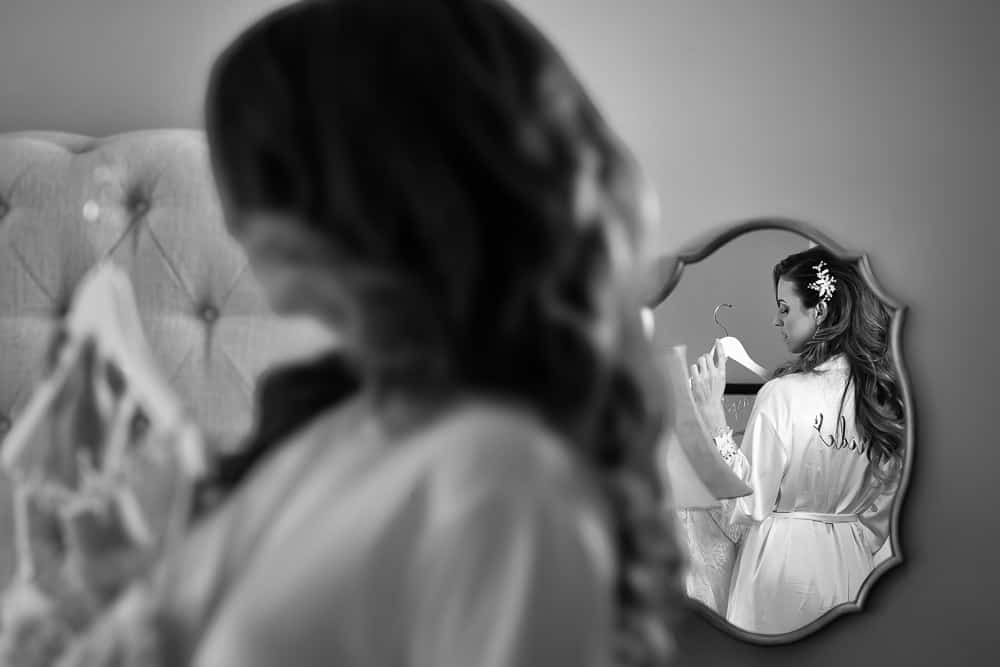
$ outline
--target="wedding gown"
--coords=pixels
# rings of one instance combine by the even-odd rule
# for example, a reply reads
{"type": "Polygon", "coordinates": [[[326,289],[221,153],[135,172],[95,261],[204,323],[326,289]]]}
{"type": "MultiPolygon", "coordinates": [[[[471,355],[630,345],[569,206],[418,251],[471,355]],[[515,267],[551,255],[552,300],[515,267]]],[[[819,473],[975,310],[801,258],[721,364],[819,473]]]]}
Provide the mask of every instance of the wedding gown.
{"type": "Polygon", "coordinates": [[[811,622],[836,605],[854,600],[874,564],[874,556],[886,542],[890,509],[894,491],[893,484],[876,480],[856,429],[853,388],[846,393],[841,414],[841,399],[850,374],[847,359],[840,355],[819,366],[816,373],[795,373],[771,380],[761,388],[747,424],[740,452],[730,465],[755,490],[752,495],[727,503],[733,524],[750,524],[741,541],[729,594],[727,621],[754,633],[775,634],[793,631],[811,622]]]}

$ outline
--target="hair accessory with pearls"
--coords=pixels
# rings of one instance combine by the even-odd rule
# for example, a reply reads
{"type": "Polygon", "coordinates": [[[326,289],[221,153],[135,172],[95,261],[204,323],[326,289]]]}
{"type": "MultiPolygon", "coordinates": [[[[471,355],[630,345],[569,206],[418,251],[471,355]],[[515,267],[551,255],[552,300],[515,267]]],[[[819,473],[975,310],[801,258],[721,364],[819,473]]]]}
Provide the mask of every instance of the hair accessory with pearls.
{"type": "Polygon", "coordinates": [[[809,283],[808,287],[819,293],[820,300],[825,303],[831,299],[836,290],[835,286],[836,282],[836,278],[830,275],[829,270],[826,266],[825,261],[821,261],[816,265],[811,268],[816,270],[817,279],[813,282],[809,283]]]}

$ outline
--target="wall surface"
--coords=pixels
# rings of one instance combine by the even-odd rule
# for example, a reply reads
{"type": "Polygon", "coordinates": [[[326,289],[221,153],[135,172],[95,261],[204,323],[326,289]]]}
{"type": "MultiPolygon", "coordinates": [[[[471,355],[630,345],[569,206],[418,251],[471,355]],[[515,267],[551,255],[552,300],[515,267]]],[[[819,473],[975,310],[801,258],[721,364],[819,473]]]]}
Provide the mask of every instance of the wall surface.
{"type": "Polygon", "coordinates": [[[195,128],[201,125],[202,97],[209,67],[215,56],[237,32],[263,13],[287,3],[277,0],[0,0],[0,131],[25,130],[55,130],[101,136],[130,130],[172,127],[195,128]]]}
{"type": "MultiPolygon", "coordinates": [[[[682,626],[681,665],[961,665],[995,653],[1000,575],[996,567],[996,472],[1000,467],[991,390],[1000,372],[993,343],[1000,174],[1000,4],[987,0],[523,0],[519,2],[563,49],[651,174],[661,194],[664,222],[660,246],[670,251],[728,220],[773,213],[803,218],[846,247],[866,251],[885,289],[910,307],[904,334],[904,352],[915,392],[917,425],[914,479],[906,499],[901,535],[905,563],[876,585],[864,613],[844,617],[806,642],[784,647],[753,647],[728,638],[697,618],[682,626]]],[[[0,130],[51,129],[99,134],[149,127],[198,127],[206,66],[233,32],[276,2],[177,0],[0,0],[0,130]]]]}
{"type": "Polygon", "coordinates": [[[906,497],[900,535],[905,562],[874,587],[864,613],[843,617],[811,639],[790,646],[754,647],[728,638],[697,618],[683,627],[681,665],[976,665],[996,653],[1000,575],[996,570],[995,482],[1000,453],[990,407],[1000,367],[990,342],[997,327],[995,260],[1000,241],[996,220],[1000,209],[1000,76],[1000,4],[991,1],[879,0],[638,0],[632,2],[525,0],[525,7],[563,48],[652,175],[662,197],[664,249],[677,248],[728,220],[773,213],[806,219],[845,247],[868,251],[874,271],[886,289],[910,308],[904,332],[904,353],[915,394],[917,433],[912,484],[906,497]]]}
{"type": "MultiPolygon", "coordinates": [[[[739,237],[728,243],[707,258],[684,268],[681,279],[668,298],[654,310],[656,324],[653,349],[664,351],[675,345],[686,345],[688,362],[694,363],[698,355],[708,352],[716,339],[728,334],[739,339],[752,359],[771,371],[792,358],[773,323],[776,313],[776,305],[772,274],[773,266],[787,255],[807,249],[809,242],[800,235],[782,230],[760,230],[739,237]],[[720,304],[730,304],[732,308],[719,308],[718,318],[725,331],[715,323],[714,310],[720,304]]],[[[727,382],[760,384],[763,380],[734,362],[727,363],[727,382]]]]}

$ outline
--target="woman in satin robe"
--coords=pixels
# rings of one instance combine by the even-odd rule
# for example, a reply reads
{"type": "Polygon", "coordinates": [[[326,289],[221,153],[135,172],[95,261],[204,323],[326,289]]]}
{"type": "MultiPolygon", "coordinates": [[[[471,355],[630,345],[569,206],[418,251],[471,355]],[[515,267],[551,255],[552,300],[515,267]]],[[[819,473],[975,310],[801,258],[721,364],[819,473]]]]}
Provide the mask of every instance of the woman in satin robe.
{"type": "Polygon", "coordinates": [[[691,367],[694,399],[723,457],[754,492],[748,497],[724,502],[731,525],[743,531],[731,584],[726,619],[738,627],[754,633],[779,634],[800,629],[837,605],[855,600],[888,536],[889,515],[901,465],[904,421],[903,404],[889,349],[890,314],[855,268],[818,247],[787,257],[773,269],[777,314],[773,322],[795,359],[776,371],[757,396],[739,449],[734,444],[721,404],[725,383],[725,355],[718,344],[691,367]]]}
{"type": "MultiPolygon", "coordinates": [[[[654,463],[662,402],[640,321],[640,274],[652,209],[635,165],[557,52],[527,21],[500,0],[338,0],[296,3],[275,12],[246,31],[220,56],[210,77],[206,124],[210,153],[227,223],[276,311],[317,316],[339,335],[339,360],[316,361],[311,383],[330,370],[332,408],[299,405],[303,420],[235,469],[240,482],[194,528],[156,575],[157,587],[127,612],[76,643],[67,664],[188,664],[213,667],[580,666],[663,664],[672,644],[666,624],[672,604],[681,604],[680,553],[661,507],[663,492],[654,463]],[[358,380],[356,390],[342,380],[345,367],[358,380]]],[[[68,545],[94,561],[105,555],[91,541],[68,545]]]]}

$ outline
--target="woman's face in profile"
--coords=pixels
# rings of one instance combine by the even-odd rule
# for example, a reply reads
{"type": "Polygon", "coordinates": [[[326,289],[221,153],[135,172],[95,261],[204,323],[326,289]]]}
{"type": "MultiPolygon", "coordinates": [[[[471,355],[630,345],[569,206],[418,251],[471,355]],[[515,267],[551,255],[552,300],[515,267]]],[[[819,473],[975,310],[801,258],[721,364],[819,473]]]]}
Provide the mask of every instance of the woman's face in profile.
{"type": "Polygon", "coordinates": [[[806,344],[812,337],[816,329],[816,308],[805,308],[801,298],[796,291],[794,283],[781,278],[778,282],[776,292],[777,315],[774,320],[774,325],[778,328],[789,351],[796,354],[801,352],[806,344]]]}

